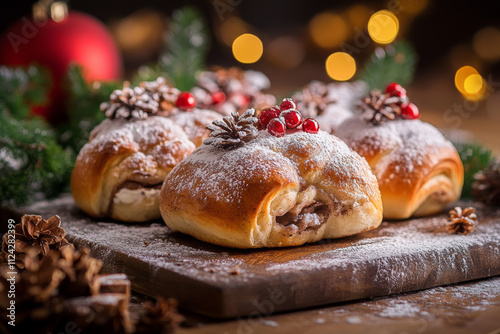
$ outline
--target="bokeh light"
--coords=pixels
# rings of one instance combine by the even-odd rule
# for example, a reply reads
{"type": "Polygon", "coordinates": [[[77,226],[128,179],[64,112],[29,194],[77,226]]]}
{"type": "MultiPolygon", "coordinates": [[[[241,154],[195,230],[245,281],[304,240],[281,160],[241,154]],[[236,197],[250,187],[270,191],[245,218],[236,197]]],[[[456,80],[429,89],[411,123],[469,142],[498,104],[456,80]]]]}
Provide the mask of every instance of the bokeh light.
{"type": "Polygon", "coordinates": [[[483,85],[483,81],[482,77],[478,74],[470,74],[464,81],[464,90],[465,90],[467,94],[476,94],[482,89],[483,85]]]}
{"type": "Polygon", "coordinates": [[[426,8],[428,4],[428,0],[417,0],[419,1],[411,0],[399,0],[399,5],[402,11],[403,12],[412,15],[416,15],[421,13],[426,8]]]}
{"type": "Polygon", "coordinates": [[[356,72],[356,63],[353,57],[347,53],[343,52],[337,52],[330,55],[327,59],[325,65],[327,73],[332,79],[339,81],[344,81],[348,80],[352,78],[356,72]]]}
{"type": "Polygon", "coordinates": [[[355,4],[350,7],[347,11],[347,16],[352,26],[357,28],[364,29],[370,17],[371,13],[371,9],[365,5],[361,4],[355,4]]]}
{"type": "Polygon", "coordinates": [[[465,89],[465,80],[470,76],[474,74],[479,75],[478,71],[474,68],[471,66],[462,66],[459,70],[458,69],[455,75],[455,85],[459,92],[463,94],[464,95],[469,94],[465,89]]]}
{"type": "Polygon", "coordinates": [[[456,72],[455,77],[455,86],[459,91],[467,100],[474,101],[478,101],[484,99],[486,95],[487,91],[487,85],[485,81],[475,68],[471,66],[463,66],[456,72]]]}
{"type": "Polygon", "coordinates": [[[263,52],[263,45],[260,39],[256,36],[252,34],[243,34],[235,39],[232,45],[232,50],[233,54],[237,61],[247,64],[254,63],[258,61],[261,57],[263,52]]]}
{"type": "Polygon", "coordinates": [[[311,37],[316,44],[321,47],[327,49],[335,48],[345,41],[349,34],[349,30],[345,21],[340,15],[327,12],[323,12],[313,17],[309,24],[309,30],[311,37]]]}
{"type": "Polygon", "coordinates": [[[281,36],[271,41],[266,47],[265,53],[266,59],[270,61],[274,65],[280,68],[285,69],[292,69],[296,67],[303,61],[305,53],[304,47],[300,40],[295,37],[291,36],[281,36]]]}
{"type": "Polygon", "coordinates": [[[475,35],[473,41],[473,46],[474,50],[481,58],[492,61],[500,59],[500,30],[496,28],[491,27],[487,27],[478,31],[475,35]]]}
{"type": "Polygon", "coordinates": [[[249,32],[249,28],[247,24],[243,20],[236,16],[233,16],[228,18],[223,21],[219,28],[219,34],[220,38],[226,45],[231,46],[234,40],[239,36],[249,32]]]}
{"type": "Polygon", "coordinates": [[[370,36],[374,41],[380,44],[388,44],[392,42],[397,36],[399,31],[399,22],[396,16],[391,12],[387,10],[382,10],[373,14],[369,19],[367,28],[370,36]]]}

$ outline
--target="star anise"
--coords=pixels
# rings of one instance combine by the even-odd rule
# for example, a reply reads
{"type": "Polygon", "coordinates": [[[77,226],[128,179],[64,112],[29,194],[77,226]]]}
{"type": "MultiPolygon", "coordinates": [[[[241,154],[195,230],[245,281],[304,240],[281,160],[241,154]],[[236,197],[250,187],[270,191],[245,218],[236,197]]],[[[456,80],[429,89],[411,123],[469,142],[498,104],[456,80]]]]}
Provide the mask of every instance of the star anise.
{"type": "Polygon", "coordinates": [[[480,171],[474,175],[474,182],[472,186],[472,193],[475,199],[488,205],[495,206],[500,206],[500,161],[497,161],[490,164],[487,168],[482,171],[480,171]]]}
{"type": "Polygon", "coordinates": [[[241,145],[249,141],[257,136],[258,130],[256,126],[259,120],[255,116],[255,109],[249,109],[241,115],[234,111],[230,116],[223,117],[222,121],[220,120],[216,120],[210,125],[206,127],[208,130],[212,131],[209,137],[203,143],[206,145],[213,145],[222,148],[229,148],[241,145]]]}
{"type": "Polygon", "coordinates": [[[328,85],[322,82],[318,81],[314,81],[302,88],[302,90],[296,93],[291,97],[296,101],[298,109],[302,111],[301,112],[304,117],[315,117],[322,114],[327,107],[329,105],[336,102],[335,98],[330,97],[328,85]]]}
{"type": "Polygon", "coordinates": [[[106,116],[111,119],[122,118],[128,120],[134,118],[139,119],[143,119],[155,114],[159,111],[159,102],[151,95],[147,93],[145,88],[139,86],[135,87],[130,87],[130,82],[125,82],[123,88],[123,89],[114,90],[110,97],[110,102],[103,102],[100,106],[101,111],[105,112],[106,116]]]}
{"type": "Polygon", "coordinates": [[[178,325],[184,319],[181,315],[177,313],[177,301],[171,298],[167,299],[160,298],[154,303],[148,301],[144,305],[145,313],[140,318],[137,324],[135,333],[172,333],[178,325]]]}
{"type": "Polygon", "coordinates": [[[405,97],[392,96],[388,94],[383,94],[377,90],[371,90],[369,96],[362,99],[359,106],[363,113],[364,119],[377,126],[387,120],[393,120],[401,115],[401,105],[407,102],[407,98],[405,97]]]}
{"type": "Polygon", "coordinates": [[[45,220],[39,215],[24,215],[21,219],[21,223],[15,225],[15,250],[13,253],[10,248],[9,238],[13,238],[7,232],[3,237],[2,250],[0,262],[8,262],[10,253],[15,256],[15,265],[20,269],[24,269],[24,260],[28,251],[33,250],[41,256],[46,256],[50,249],[56,250],[60,250],[68,246],[73,247],[65,238],[66,233],[64,229],[60,227],[61,223],[61,219],[58,215],[45,220]]]}
{"type": "Polygon", "coordinates": [[[159,106],[159,113],[165,115],[171,114],[176,105],[176,101],[181,91],[176,88],[172,87],[168,85],[163,77],[159,77],[154,81],[145,81],[140,83],[139,86],[144,89],[146,94],[150,95],[154,101],[158,102],[159,106]]]}
{"type": "Polygon", "coordinates": [[[467,234],[473,232],[478,222],[477,216],[473,207],[468,207],[462,210],[463,209],[459,207],[455,207],[455,209],[449,211],[450,217],[450,221],[448,227],[449,233],[462,234],[467,234]]]}

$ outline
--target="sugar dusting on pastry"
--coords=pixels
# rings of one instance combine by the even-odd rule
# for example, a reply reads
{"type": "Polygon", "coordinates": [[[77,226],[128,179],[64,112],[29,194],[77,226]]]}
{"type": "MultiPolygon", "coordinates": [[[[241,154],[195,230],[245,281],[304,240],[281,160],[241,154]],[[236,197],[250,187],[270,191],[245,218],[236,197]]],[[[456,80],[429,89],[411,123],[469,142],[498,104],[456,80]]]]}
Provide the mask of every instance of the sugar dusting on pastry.
{"type": "MultiPolygon", "coordinates": [[[[448,140],[446,140],[439,130],[427,123],[417,120],[408,121],[406,120],[396,120],[388,122],[380,126],[375,126],[366,122],[359,118],[351,118],[342,124],[336,134],[342,139],[346,141],[351,147],[363,156],[370,157],[377,155],[381,152],[391,152],[379,160],[374,170],[375,175],[380,178],[386,170],[388,165],[398,161],[397,172],[401,175],[410,175],[414,170],[416,166],[421,166],[426,163],[426,157],[429,156],[429,152],[437,152],[442,148],[454,147],[448,140]]],[[[388,179],[379,179],[379,182],[391,182],[390,178],[388,179]]]]}

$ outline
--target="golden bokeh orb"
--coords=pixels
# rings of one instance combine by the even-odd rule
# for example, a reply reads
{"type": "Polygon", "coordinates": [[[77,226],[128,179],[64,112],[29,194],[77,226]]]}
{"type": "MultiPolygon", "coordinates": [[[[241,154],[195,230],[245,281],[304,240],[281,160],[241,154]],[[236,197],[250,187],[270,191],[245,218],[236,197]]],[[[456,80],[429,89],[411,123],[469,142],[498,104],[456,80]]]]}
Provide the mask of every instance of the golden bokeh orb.
{"type": "Polygon", "coordinates": [[[397,36],[399,31],[399,21],[395,15],[391,12],[387,10],[380,10],[372,15],[369,20],[367,28],[370,36],[376,43],[383,44],[388,44],[392,42],[397,36]]]}
{"type": "Polygon", "coordinates": [[[239,35],[234,41],[232,45],[232,51],[234,56],[236,60],[242,63],[248,64],[257,62],[261,57],[263,53],[263,45],[260,39],[256,36],[252,34],[247,34],[239,35]]]}
{"type": "Polygon", "coordinates": [[[356,72],[356,64],[355,60],[352,56],[347,53],[343,52],[335,52],[328,57],[325,64],[326,70],[328,75],[333,79],[339,81],[344,81],[348,80],[352,78],[356,72]]]}
{"type": "Polygon", "coordinates": [[[322,48],[329,49],[337,47],[346,40],[349,34],[349,30],[346,22],[340,15],[329,12],[322,12],[313,17],[309,24],[309,31],[312,39],[316,44],[322,48]]]}

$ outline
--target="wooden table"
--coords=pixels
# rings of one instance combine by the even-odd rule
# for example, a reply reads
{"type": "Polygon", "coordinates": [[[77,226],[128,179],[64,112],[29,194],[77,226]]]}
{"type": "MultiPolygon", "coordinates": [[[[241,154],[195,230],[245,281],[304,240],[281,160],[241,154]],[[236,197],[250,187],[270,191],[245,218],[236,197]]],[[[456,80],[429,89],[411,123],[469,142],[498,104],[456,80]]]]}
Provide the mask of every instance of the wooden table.
{"type": "Polygon", "coordinates": [[[376,333],[393,334],[430,333],[473,333],[496,334],[500,333],[500,276],[463,284],[440,287],[413,293],[386,298],[380,298],[301,311],[267,316],[257,315],[253,317],[245,317],[233,321],[214,323],[209,323],[199,320],[191,323],[201,327],[181,328],[178,333],[211,333],[215,334],[224,333],[260,333],[264,334],[271,333],[376,333]]]}

